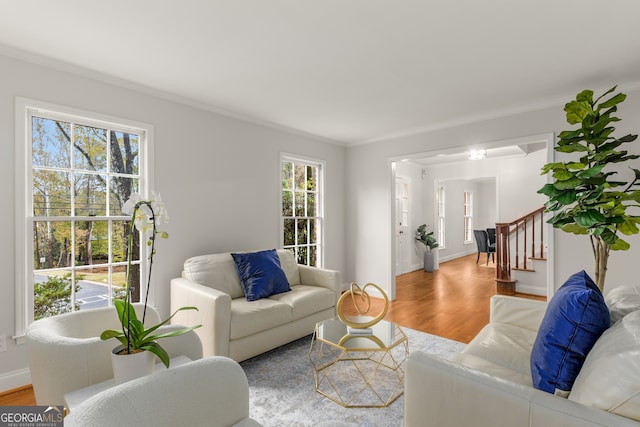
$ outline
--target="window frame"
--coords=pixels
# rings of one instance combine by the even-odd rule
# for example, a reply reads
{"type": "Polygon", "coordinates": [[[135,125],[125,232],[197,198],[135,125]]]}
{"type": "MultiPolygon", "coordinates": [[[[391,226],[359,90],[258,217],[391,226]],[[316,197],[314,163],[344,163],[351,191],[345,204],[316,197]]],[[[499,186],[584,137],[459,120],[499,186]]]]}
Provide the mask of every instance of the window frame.
{"type": "Polygon", "coordinates": [[[464,221],[463,225],[464,243],[469,244],[474,242],[473,229],[473,192],[468,190],[464,190],[463,195],[463,215],[464,221]]]}
{"type": "MultiPolygon", "coordinates": [[[[298,217],[295,216],[295,205],[293,218],[317,219],[317,225],[316,234],[317,238],[316,249],[316,254],[317,258],[315,267],[324,268],[324,198],[325,162],[321,160],[289,153],[281,152],[278,166],[278,186],[279,202],[278,206],[279,212],[279,240],[280,248],[286,249],[290,249],[302,246],[309,246],[309,244],[297,244],[297,238],[294,245],[284,245],[284,220],[292,218],[283,216],[282,166],[284,162],[289,162],[317,167],[316,190],[317,213],[315,217],[310,216],[298,217]]],[[[296,262],[298,261],[296,255],[296,262]]]]}
{"type": "Polygon", "coordinates": [[[446,218],[446,206],[445,201],[446,193],[444,185],[438,185],[436,189],[437,219],[437,242],[440,249],[446,249],[446,234],[445,230],[446,218]]]}
{"type": "MultiPolygon", "coordinates": [[[[33,247],[33,202],[32,191],[33,183],[32,154],[32,117],[42,117],[68,121],[79,124],[138,134],[140,137],[138,163],[139,172],[138,191],[145,197],[153,186],[154,176],[153,161],[153,149],[154,129],[152,125],[136,121],[21,97],[16,97],[15,104],[15,207],[15,333],[14,338],[18,344],[23,343],[27,328],[34,318],[33,247]]],[[[140,264],[140,277],[146,277],[149,247],[141,243],[140,264]]],[[[147,286],[142,279],[141,288],[147,286]]],[[[113,216],[113,220],[125,218],[113,216]]]]}

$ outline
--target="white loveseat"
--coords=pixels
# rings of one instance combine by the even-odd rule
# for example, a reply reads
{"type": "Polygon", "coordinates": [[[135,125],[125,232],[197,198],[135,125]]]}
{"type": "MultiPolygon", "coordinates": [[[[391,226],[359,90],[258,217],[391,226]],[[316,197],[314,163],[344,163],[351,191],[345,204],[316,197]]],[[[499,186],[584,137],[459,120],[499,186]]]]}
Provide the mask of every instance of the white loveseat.
{"type": "Polygon", "coordinates": [[[638,289],[625,290],[621,288],[606,303],[616,303],[625,310],[616,316],[611,311],[612,325],[598,340],[590,352],[574,384],[568,399],[535,389],[532,384],[530,361],[531,350],[546,309],[546,302],[503,296],[494,296],[491,301],[490,322],[469,344],[463,352],[448,360],[417,351],[411,353],[407,361],[405,377],[405,406],[404,423],[406,427],[425,426],[474,426],[545,427],[640,426],[640,403],[640,310],[640,297],[638,289]],[[626,294],[634,301],[631,306],[626,294]]]}
{"type": "Polygon", "coordinates": [[[239,362],[312,333],[316,323],[335,316],[335,306],[341,290],[340,276],[337,271],[298,265],[292,252],[285,250],[277,250],[278,257],[292,290],[255,301],[247,301],[231,253],[212,254],[193,257],[185,261],[182,277],[171,280],[171,305],[172,311],[182,306],[196,306],[200,311],[181,311],[174,317],[173,322],[185,325],[202,324],[201,328],[195,330],[202,342],[204,356],[227,356],[239,362]]]}

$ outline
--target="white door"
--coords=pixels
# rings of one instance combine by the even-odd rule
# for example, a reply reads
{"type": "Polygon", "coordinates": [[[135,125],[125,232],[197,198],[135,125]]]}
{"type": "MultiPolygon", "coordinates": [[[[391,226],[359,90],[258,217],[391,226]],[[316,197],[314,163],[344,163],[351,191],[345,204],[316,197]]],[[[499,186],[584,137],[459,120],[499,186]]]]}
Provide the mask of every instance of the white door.
{"type": "Polygon", "coordinates": [[[395,205],[396,209],[395,239],[396,241],[396,275],[400,275],[410,271],[411,248],[413,244],[413,237],[410,229],[409,218],[409,211],[410,179],[403,177],[396,177],[395,205]]]}

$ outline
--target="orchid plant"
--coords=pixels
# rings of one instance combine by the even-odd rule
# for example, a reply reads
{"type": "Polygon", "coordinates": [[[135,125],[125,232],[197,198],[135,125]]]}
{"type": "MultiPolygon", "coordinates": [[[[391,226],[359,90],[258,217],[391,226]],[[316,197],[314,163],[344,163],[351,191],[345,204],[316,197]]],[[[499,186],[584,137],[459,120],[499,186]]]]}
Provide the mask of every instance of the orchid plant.
{"type": "Polygon", "coordinates": [[[156,237],[168,238],[168,233],[158,230],[158,226],[168,222],[167,212],[159,194],[152,193],[153,200],[144,200],[135,192],[123,206],[122,210],[124,214],[132,216],[129,226],[126,278],[124,299],[116,299],[114,303],[121,326],[121,330],[104,330],[100,336],[103,341],[115,337],[122,345],[124,354],[129,354],[147,350],[156,355],[168,368],[170,359],[166,351],[157,343],[157,339],[181,335],[202,326],[198,325],[164,333],[154,333],[162,326],[168,323],[178,311],[187,310],[197,310],[197,307],[182,307],[177,310],[168,318],[160,323],[145,329],[144,322],[146,315],[155,247],[156,237]],[[147,244],[150,248],[149,255],[149,265],[143,315],[142,320],[138,319],[134,308],[131,303],[131,294],[134,288],[131,271],[132,263],[133,244],[137,228],[142,236],[147,236],[147,244]]]}

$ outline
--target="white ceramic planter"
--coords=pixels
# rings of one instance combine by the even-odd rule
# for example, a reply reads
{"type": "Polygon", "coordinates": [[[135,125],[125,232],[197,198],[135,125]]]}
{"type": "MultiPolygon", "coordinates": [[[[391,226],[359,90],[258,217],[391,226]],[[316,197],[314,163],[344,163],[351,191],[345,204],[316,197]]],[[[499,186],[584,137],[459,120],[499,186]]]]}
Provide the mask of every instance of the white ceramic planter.
{"type": "Polygon", "coordinates": [[[124,348],[120,345],[113,349],[111,355],[114,378],[116,384],[120,384],[149,374],[154,371],[155,363],[155,355],[148,351],[144,351],[136,353],[119,355],[121,354],[116,354],[124,348]]]}

